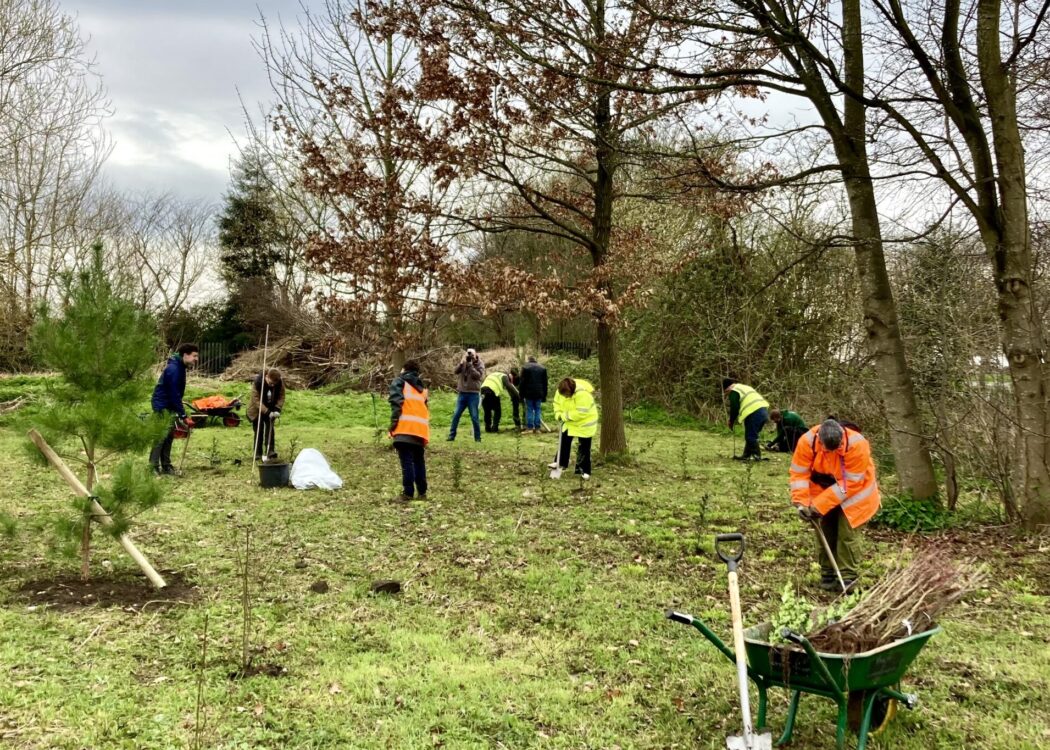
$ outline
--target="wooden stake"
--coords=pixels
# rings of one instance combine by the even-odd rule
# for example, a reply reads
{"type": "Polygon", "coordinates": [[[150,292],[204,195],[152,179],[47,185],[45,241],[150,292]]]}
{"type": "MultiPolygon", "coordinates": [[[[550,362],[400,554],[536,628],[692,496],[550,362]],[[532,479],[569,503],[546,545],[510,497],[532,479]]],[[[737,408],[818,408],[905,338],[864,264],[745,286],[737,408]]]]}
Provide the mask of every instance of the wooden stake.
{"type": "Polygon", "coordinates": [[[266,367],[268,348],[268,339],[269,325],[267,324],[264,337],[264,349],[259,398],[259,409],[257,414],[255,434],[253,443],[252,476],[250,481],[254,481],[255,477],[256,458],[259,451],[259,440],[261,432],[263,413],[263,398],[265,393],[266,367]]]}
{"type": "MultiPolygon", "coordinates": [[[[35,429],[31,429],[28,433],[29,438],[38,448],[65,481],[79,497],[91,498],[91,494],[61,458],[35,429]]],[[[155,587],[159,589],[166,587],[166,583],[152,566],[149,561],[137,548],[128,535],[124,534],[118,538],[121,545],[155,587]]],[[[96,519],[105,526],[112,526],[114,522],[107,512],[96,500],[92,499],[92,511],[96,519]]]]}

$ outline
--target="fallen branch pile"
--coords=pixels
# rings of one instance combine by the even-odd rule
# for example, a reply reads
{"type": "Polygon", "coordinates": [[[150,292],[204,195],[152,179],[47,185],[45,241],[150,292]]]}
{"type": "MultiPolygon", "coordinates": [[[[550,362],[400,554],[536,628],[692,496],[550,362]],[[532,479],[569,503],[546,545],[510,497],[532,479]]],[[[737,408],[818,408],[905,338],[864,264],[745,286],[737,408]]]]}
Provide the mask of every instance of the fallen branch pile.
{"type": "Polygon", "coordinates": [[[891,571],[851,610],[840,619],[811,634],[808,638],[818,650],[830,653],[854,654],[877,648],[914,633],[923,632],[934,626],[942,613],[968,593],[979,587],[984,579],[983,572],[971,561],[956,564],[945,549],[933,546],[921,550],[909,565],[891,571]]]}

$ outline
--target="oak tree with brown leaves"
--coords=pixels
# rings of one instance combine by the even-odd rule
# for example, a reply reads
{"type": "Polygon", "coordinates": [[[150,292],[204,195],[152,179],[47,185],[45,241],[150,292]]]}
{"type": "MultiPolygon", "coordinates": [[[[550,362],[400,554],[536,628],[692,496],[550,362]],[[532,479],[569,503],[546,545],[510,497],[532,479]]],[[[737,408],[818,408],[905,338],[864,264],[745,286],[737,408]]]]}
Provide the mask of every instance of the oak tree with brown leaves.
{"type": "Polygon", "coordinates": [[[360,0],[327,0],[318,15],[308,14],[299,35],[266,33],[259,44],[280,101],[272,122],[299,155],[302,185],[329,210],[330,221],[311,233],[307,257],[317,272],[328,279],[321,309],[349,324],[380,328],[389,337],[394,367],[400,367],[432,318],[439,271],[448,252],[444,243],[434,235],[444,188],[434,173],[426,103],[414,95],[420,74],[419,59],[414,43],[398,32],[391,5],[360,0]]]}
{"type": "MultiPolygon", "coordinates": [[[[602,418],[600,453],[626,453],[619,332],[625,308],[643,303],[653,281],[676,267],[691,248],[662,249],[646,225],[644,211],[625,211],[625,207],[667,196],[654,143],[674,139],[672,118],[704,97],[696,92],[652,94],[653,73],[632,70],[627,61],[658,58],[670,31],[619,2],[603,0],[447,0],[405,8],[405,19],[419,39],[423,69],[420,94],[444,109],[441,156],[466,187],[454,216],[469,227],[489,233],[521,232],[558,239],[577,249],[590,269],[582,275],[557,266],[542,274],[493,259],[450,270],[443,294],[454,304],[477,304],[488,309],[525,309],[543,318],[589,314],[594,320],[598,350],[602,418]]],[[[715,199],[696,192],[675,198],[700,202],[715,199]]]]}

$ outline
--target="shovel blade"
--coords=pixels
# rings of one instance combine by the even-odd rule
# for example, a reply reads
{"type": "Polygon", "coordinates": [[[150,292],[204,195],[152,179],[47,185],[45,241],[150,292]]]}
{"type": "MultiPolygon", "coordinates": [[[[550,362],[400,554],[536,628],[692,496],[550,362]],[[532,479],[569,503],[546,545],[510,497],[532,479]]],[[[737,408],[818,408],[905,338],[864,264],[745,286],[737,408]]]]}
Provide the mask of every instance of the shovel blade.
{"type": "Polygon", "coordinates": [[[728,736],[726,739],[726,746],[727,750],[773,750],[773,742],[770,732],[760,734],[755,733],[751,734],[751,742],[749,745],[743,736],[739,735],[728,736]]]}
{"type": "Polygon", "coordinates": [[[561,468],[551,470],[549,475],[551,479],[560,479],[562,472],[561,468]]]}

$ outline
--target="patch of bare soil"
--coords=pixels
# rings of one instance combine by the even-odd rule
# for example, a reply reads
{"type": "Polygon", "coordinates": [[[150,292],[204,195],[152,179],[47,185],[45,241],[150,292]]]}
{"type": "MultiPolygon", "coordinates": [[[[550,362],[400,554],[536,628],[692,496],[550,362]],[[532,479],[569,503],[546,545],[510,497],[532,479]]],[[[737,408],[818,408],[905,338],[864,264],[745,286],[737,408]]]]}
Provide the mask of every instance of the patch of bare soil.
{"type": "Polygon", "coordinates": [[[163,608],[194,601],[198,594],[196,586],[177,571],[160,571],[168,586],[163,589],[155,589],[144,576],[127,575],[102,576],[84,581],[77,576],[64,575],[28,581],[15,589],[15,597],[30,605],[47,606],[60,611],[70,611],[94,606],[107,608],[116,607],[134,612],[149,608],[163,608]]]}

